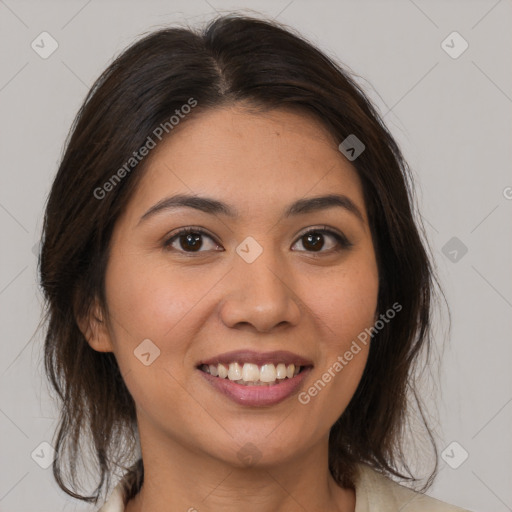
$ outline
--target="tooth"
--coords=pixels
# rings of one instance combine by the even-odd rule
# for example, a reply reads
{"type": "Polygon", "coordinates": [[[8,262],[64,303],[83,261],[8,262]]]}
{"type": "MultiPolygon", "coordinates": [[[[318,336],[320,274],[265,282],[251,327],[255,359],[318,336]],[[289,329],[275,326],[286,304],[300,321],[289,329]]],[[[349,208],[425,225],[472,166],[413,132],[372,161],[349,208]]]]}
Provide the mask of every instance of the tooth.
{"type": "Polygon", "coordinates": [[[260,378],[260,372],[259,368],[256,364],[248,363],[244,363],[242,371],[242,377],[243,381],[247,382],[251,382],[258,381],[260,378]]]}
{"type": "Polygon", "coordinates": [[[236,381],[241,379],[242,377],[242,370],[241,366],[237,363],[236,362],[234,363],[230,363],[228,372],[228,376],[229,380],[236,381]]]}
{"type": "Polygon", "coordinates": [[[300,366],[297,366],[294,371],[294,376],[295,376],[299,373],[300,369],[300,366]]]}
{"type": "Polygon", "coordinates": [[[274,365],[275,364],[266,364],[261,367],[260,376],[260,381],[265,382],[272,382],[276,380],[276,369],[274,365]]]}
{"type": "Polygon", "coordinates": [[[285,364],[284,364],[281,363],[276,366],[276,373],[277,379],[279,379],[281,380],[286,378],[287,376],[287,369],[285,364]]]}
{"type": "Polygon", "coordinates": [[[295,369],[295,365],[293,364],[291,364],[287,366],[287,376],[288,378],[292,378],[294,375],[295,369]]]}
{"type": "Polygon", "coordinates": [[[218,374],[217,366],[215,365],[209,365],[209,371],[212,376],[217,376],[218,374]]]}
{"type": "Polygon", "coordinates": [[[225,379],[228,375],[228,370],[223,364],[219,364],[217,367],[218,377],[221,378],[225,379]]]}

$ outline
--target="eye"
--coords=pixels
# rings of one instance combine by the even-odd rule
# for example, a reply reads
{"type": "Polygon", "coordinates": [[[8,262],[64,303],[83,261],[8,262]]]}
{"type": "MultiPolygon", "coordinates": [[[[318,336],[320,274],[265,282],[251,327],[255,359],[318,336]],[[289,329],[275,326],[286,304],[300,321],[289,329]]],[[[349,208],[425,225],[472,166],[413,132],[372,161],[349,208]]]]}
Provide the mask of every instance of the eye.
{"type": "MultiPolygon", "coordinates": [[[[296,243],[301,242],[305,248],[306,252],[335,252],[350,248],[353,244],[341,233],[325,227],[310,229],[301,235],[296,243]],[[328,243],[327,250],[324,250],[326,237],[332,241],[328,243]]],[[[200,251],[205,248],[203,241],[203,237],[209,239],[212,244],[213,250],[219,250],[220,245],[207,233],[202,228],[188,227],[180,230],[164,242],[165,249],[172,249],[180,252],[191,253],[204,252],[210,250],[207,248],[203,251],[200,251]]]]}
{"type": "Polygon", "coordinates": [[[301,242],[306,249],[307,252],[334,252],[350,248],[353,244],[341,233],[324,227],[322,228],[314,228],[307,231],[301,235],[296,243],[301,242]],[[325,240],[326,236],[332,240],[334,240],[334,243],[328,244],[327,250],[322,251],[325,245],[325,240]]]}
{"type": "Polygon", "coordinates": [[[219,246],[212,237],[200,228],[188,227],[179,231],[165,241],[164,246],[167,249],[171,248],[179,251],[191,253],[196,252],[205,252],[200,250],[204,246],[202,239],[204,236],[213,242],[214,248],[219,246]],[[179,248],[175,246],[179,244],[179,248]]]}

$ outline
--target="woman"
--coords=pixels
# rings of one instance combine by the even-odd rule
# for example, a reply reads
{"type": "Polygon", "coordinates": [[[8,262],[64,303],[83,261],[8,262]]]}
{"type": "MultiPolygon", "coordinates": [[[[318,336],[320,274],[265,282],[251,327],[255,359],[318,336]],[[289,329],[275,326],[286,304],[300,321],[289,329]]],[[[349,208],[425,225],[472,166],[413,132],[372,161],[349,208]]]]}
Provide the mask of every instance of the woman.
{"type": "MultiPolygon", "coordinates": [[[[398,147],[366,96],[343,70],[299,36],[273,22],[232,15],[215,19],[202,33],[176,28],[153,32],[123,52],[95,83],[76,119],[46,207],[40,274],[47,303],[46,370],[62,401],[60,425],[55,441],[54,475],[61,488],[76,498],[96,503],[118,469],[122,478],[100,511],[218,510],[277,511],[313,510],[368,511],[462,511],[394,482],[390,477],[415,481],[403,454],[404,429],[414,390],[414,370],[421,354],[429,354],[430,317],[435,277],[413,216],[408,169],[398,147]],[[92,496],[78,490],[77,461],[97,470],[98,484],[92,496]],[[91,447],[96,460],[85,460],[84,441],[91,447]]],[[[436,464],[423,491],[436,474],[436,464]]]]}

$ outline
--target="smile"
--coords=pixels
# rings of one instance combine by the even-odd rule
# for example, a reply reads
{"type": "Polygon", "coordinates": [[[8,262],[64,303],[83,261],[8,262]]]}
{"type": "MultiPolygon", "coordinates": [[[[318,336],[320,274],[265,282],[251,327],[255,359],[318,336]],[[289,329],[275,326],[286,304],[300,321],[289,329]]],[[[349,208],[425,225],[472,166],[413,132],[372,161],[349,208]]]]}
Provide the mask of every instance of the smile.
{"type": "Polygon", "coordinates": [[[279,363],[275,365],[271,363],[260,366],[252,363],[245,363],[241,364],[233,362],[228,365],[221,364],[213,365],[201,365],[200,370],[213,376],[223,379],[228,379],[238,384],[249,386],[268,386],[283,382],[286,379],[291,379],[300,373],[305,367],[292,364],[287,365],[283,363],[279,363]]]}
{"type": "Polygon", "coordinates": [[[251,351],[237,351],[223,354],[202,362],[198,364],[197,369],[202,377],[216,390],[236,403],[247,406],[267,406],[277,404],[299,391],[299,387],[314,366],[311,361],[286,351],[280,351],[265,353],[259,353],[251,351]]]}

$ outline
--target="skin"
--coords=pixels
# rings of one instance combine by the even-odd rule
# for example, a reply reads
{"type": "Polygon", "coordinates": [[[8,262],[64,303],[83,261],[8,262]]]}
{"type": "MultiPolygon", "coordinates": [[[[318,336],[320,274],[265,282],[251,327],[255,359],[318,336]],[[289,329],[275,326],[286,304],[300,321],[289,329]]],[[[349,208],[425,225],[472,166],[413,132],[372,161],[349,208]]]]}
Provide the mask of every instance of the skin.
{"type": "Polygon", "coordinates": [[[373,325],[377,306],[378,270],[360,181],[353,167],[338,150],[337,143],[319,122],[307,115],[283,110],[254,114],[239,105],[205,112],[181,124],[152,151],[144,176],[114,230],[106,276],[107,316],[97,307],[84,332],[94,350],[113,351],[135,403],[146,479],[140,493],[127,504],[127,512],[176,510],[274,512],[330,510],[347,512],[355,510],[355,491],[338,486],[328,471],[328,431],[347,406],[361,378],[369,351],[365,346],[307,405],[300,404],[296,394],[271,407],[240,406],[214,389],[195,368],[200,361],[230,350],[247,349],[258,351],[288,350],[313,361],[314,368],[299,391],[307,390],[347,350],[359,333],[373,325]],[[236,219],[185,208],[163,211],[138,223],[142,215],[157,202],[178,192],[213,197],[237,209],[236,219]],[[282,211],[295,200],[335,193],[349,197],[362,214],[362,219],[340,206],[282,219],[282,211]],[[301,234],[307,229],[326,226],[342,231],[353,245],[342,249],[331,235],[325,233],[320,251],[314,251],[301,234]],[[175,239],[172,248],[165,249],[164,244],[180,227],[201,227],[213,237],[203,236],[200,252],[187,250],[186,240],[175,239]],[[264,248],[262,254],[250,265],[235,252],[236,247],[250,235],[264,248]],[[147,367],[133,353],[143,339],[149,339],[160,349],[160,355],[147,367]],[[236,455],[249,442],[257,454],[249,466],[236,455]]]}

